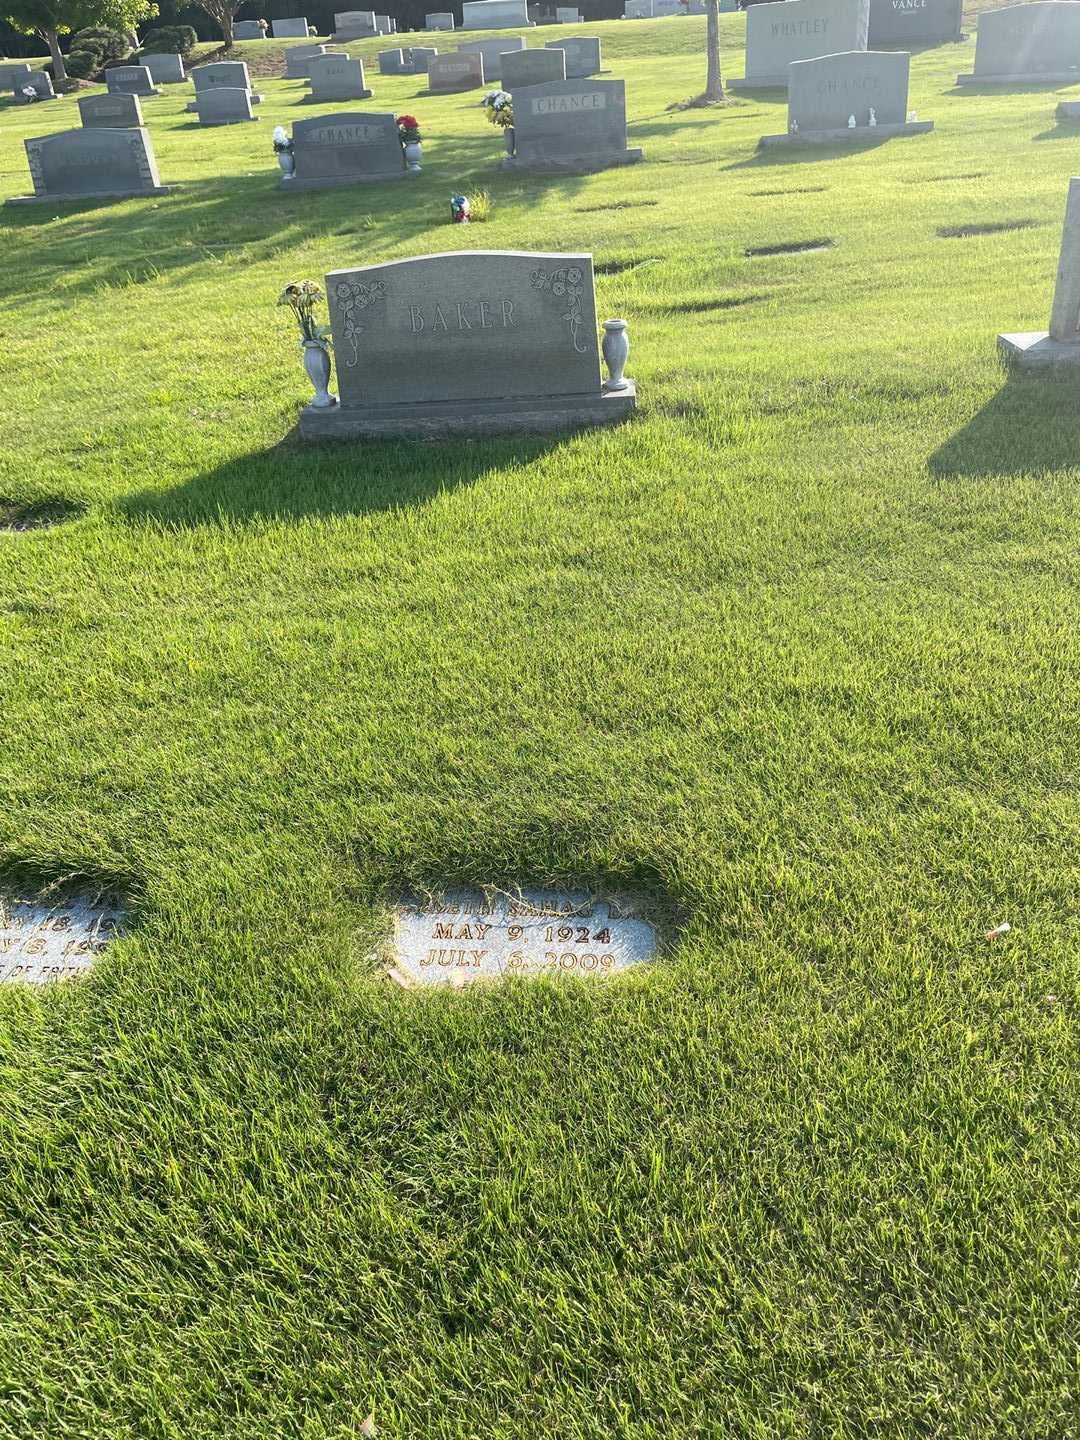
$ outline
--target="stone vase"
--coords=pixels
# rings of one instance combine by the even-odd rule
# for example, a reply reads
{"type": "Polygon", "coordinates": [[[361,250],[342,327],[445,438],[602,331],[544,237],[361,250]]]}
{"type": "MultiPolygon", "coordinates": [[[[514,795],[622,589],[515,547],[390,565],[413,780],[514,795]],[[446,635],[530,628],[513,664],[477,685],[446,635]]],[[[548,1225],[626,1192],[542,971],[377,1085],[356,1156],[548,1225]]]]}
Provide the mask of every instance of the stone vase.
{"type": "Polygon", "coordinates": [[[322,342],[315,340],[302,340],[302,344],[304,368],[315,389],[315,397],[310,403],[313,408],[329,408],[337,403],[336,398],[329,393],[328,388],[331,372],[331,363],[329,351],[322,342]]]}
{"type": "Polygon", "coordinates": [[[403,148],[407,168],[410,173],[417,173],[421,171],[422,144],[417,141],[406,143],[403,148]]]}
{"type": "Polygon", "coordinates": [[[605,383],[605,390],[619,391],[627,388],[628,382],[624,377],[624,371],[630,351],[627,321],[620,319],[614,319],[603,322],[604,334],[602,344],[603,357],[609,372],[609,378],[605,383]]]}
{"type": "Polygon", "coordinates": [[[276,154],[284,179],[291,179],[295,171],[295,160],[294,156],[291,152],[281,151],[276,154]]]}

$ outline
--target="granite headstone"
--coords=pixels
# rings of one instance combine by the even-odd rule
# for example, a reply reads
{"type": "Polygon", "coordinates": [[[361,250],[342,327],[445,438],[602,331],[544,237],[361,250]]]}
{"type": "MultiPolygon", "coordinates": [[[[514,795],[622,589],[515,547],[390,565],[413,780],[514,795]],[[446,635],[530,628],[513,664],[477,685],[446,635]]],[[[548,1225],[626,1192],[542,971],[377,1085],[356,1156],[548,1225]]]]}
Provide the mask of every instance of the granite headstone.
{"type": "Polygon", "coordinates": [[[933,121],[908,122],[909,53],[893,51],[856,51],[793,62],[789,68],[788,103],[788,131],[783,135],[762,137],[761,145],[835,143],[885,139],[902,134],[925,133],[933,129],[933,121]]]}
{"type": "Polygon", "coordinates": [[[555,81],[565,80],[565,53],[561,48],[553,49],[522,49],[505,53],[500,56],[501,86],[513,94],[524,88],[555,81]]]}
{"type": "Polygon", "coordinates": [[[11,91],[19,85],[28,83],[31,70],[29,63],[23,62],[8,61],[0,63],[0,90],[11,91]]]}
{"type": "Polygon", "coordinates": [[[287,17],[272,20],[272,34],[274,38],[307,38],[309,34],[309,26],[306,17],[287,17]]]}
{"type": "MultiPolygon", "coordinates": [[[[246,63],[235,61],[215,62],[195,67],[191,73],[197,97],[202,90],[215,87],[247,89],[251,91],[250,77],[246,63]]],[[[251,99],[252,106],[261,103],[262,96],[252,92],[251,99]]],[[[187,112],[195,113],[197,109],[197,99],[185,107],[187,112]]]]}
{"type": "Polygon", "coordinates": [[[125,909],[119,896],[75,891],[62,896],[41,897],[33,894],[0,894],[0,983],[44,984],[84,976],[112,941],[125,932],[125,909]]]}
{"type": "Polygon", "coordinates": [[[143,53],[138,56],[139,64],[149,69],[154,84],[183,83],[187,78],[184,68],[183,59],[179,53],[143,53]]]}
{"type": "Polygon", "coordinates": [[[466,90],[481,87],[485,84],[485,67],[483,54],[476,52],[458,51],[435,57],[428,65],[428,87],[430,92],[437,93],[466,90]]]}
{"type": "Polygon", "coordinates": [[[503,158],[502,168],[580,174],[638,162],[644,157],[641,149],[627,149],[625,81],[576,79],[531,86],[514,97],[513,154],[503,158]]]}
{"type": "Polygon", "coordinates": [[[999,349],[1007,360],[1025,368],[1080,367],[1080,177],[1072,177],[1069,184],[1049,331],[1005,333],[997,337],[999,349]]]}
{"type": "Polygon", "coordinates": [[[106,93],[78,98],[81,122],[84,128],[141,128],[143,121],[139,97],[131,95],[110,95],[106,93]]]}
{"type": "Polygon", "coordinates": [[[735,91],[758,88],[787,88],[789,63],[825,55],[864,50],[867,46],[869,0],[773,0],[773,3],[754,4],[747,11],[747,33],[744,79],[731,82],[729,88],[735,91]]]}
{"type": "Polygon", "coordinates": [[[979,16],[973,72],[957,75],[957,84],[1067,83],[1080,81],[1080,4],[1073,0],[1037,0],[1037,3],[1010,6],[997,10],[983,10],[979,16]]]}
{"type": "Polygon", "coordinates": [[[33,103],[57,98],[53,85],[51,75],[45,71],[31,71],[25,76],[21,77],[13,87],[14,98],[19,103],[33,103]],[[33,99],[23,92],[33,91],[33,99]]]}
{"type": "Polygon", "coordinates": [[[870,0],[868,42],[869,47],[890,46],[927,46],[960,40],[962,0],[870,0]]]}
{"type": "Polygon", "coordinates": [[[252,114],[250,91],[237,87],[213,86],[197,92],[196,103],[199,123],[203,126],[219,126],[253,121],[258,118],[252,114]]]}
{"type": "Polygon", "coordinates": [[[62,131],[47,136],[28,139],[24,142],[35,194],[27,197],[19,197],[7,203],[38,203],[66,199],[105,198],[167,194],[173,187],[161,186],[148,131],[144,128],[85,128],[62,131]]]}
{"type": "Polygon", "coordinates": [[[466,30],[487,30],[505,28],[513,29],[530,27],[533,23],[528,16],[527,0],[464,0],[462,7],[463,17],[462,28],[466,30]]]}
{"type": "Polygon", "coordinates": [[[154,83],[149,69],[142,65],[132,66],[115,66],[105,71],[106,86],[109,93],[132,94],[143,96],[157,95],[161,93],[154,83]]]}
{"type": "Polygon", "coordinates": [[[453,31],[455,27],[455,18],[453,12],[435,12],[425,15],[425,29],[431,31],[453,31]]]}
{"type": "Polygon", "coordinates": [[[234,21],[233,29],[234,39],[243,41],[266,39],[266,29],[257,21],[244,20],[246,21],[234,21]]]}
{"type": "Polygon", "coordinates": [[[499,39],[462,42],[458,48],[457,54],[477,53],[483,56],[485,77],[490,83],[501,77],[501,56],[514,50],[526,50],[526,41],[524,36],[507,36],[499,39]]]}
{"type": "Polygon", "coordinates": [[[602,68],[601,41],[596,37],[579,36],[553,42],[547,42],[546,48],[561,49],[565,54],[566,79],[582,78],[599,74],[602,68]]]}
{"type": "Polygon", "coordinates": [[[310,61],[310,94],[305,98],[314,103],[347,101],[371,98],[372,92],[366,85],[363,63],[360,59],[354,59],[346,54],[328,54],[310,61]]]}
{"type": "Polygon", "coordinates": [[[382,113],[345,112],[296,122],[292,131],[295,174],[281,182],[288,189],[327,188],[359,183],[401,178],[407,174],[395,115],[382,113]]]}
{"type": "Polygon", "coordinates": [[[346,42],[373,37],[377,32],[375,12],[371,11],[337,12],[334,17],[334,40],[340,42],[346,42]]]}

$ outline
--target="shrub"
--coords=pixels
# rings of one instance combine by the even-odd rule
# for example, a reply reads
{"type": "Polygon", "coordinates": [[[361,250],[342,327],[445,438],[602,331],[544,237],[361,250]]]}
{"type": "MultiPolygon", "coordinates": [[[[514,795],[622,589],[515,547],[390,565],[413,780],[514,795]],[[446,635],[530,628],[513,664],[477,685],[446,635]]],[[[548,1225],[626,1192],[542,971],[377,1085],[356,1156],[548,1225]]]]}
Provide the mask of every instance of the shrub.
{"type": "Polygon", "coordinates": [[[74,33],[71,43],[73,50],[90,51],[100,56],[102,62],[121,60],[129,53],[130,47],[125,36],[120,32],[100,27],[89,27],[74,33]]]}
{"type": "Polygon", "coordinates": [[[99,70],[101,63],[101,57],[97,52],[85,49],[73,49],[65,57],[65,67],[69,77],[76,79],[89,79],[99,70]]]}
{"type": "Polygon", "coordinates": [[[189,55],[194,48],[198,38],[195,29],[188,25],[161,26],[150,31],[143,37],[140,48],[151,53],[159,53],[189,55]]]}

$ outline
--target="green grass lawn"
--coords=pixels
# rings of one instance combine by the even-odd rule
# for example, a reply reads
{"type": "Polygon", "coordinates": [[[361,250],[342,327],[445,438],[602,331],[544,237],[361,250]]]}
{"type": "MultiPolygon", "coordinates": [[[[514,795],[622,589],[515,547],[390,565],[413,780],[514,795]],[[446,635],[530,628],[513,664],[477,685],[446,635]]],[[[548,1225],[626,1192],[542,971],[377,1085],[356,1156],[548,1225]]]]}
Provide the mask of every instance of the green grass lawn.
{"type": "MultiPolygon", "coordinates": [[[[0,534],[0,866],[9,876],[119,881],[133,898],[134,926],[83,985],[0,993],[0,1435],[5,1440],[344,1440],[373,1406],[383,1435],[412,1440],[920,1437],[1077,1437],[1078,956],[1077,579],[1080,378],[1008,377],[995,359],[995,333],[1047,324],[1067,182],[1080,168],[1080,127],[1055,127],[1056,91],[958,92],[975,41],[914,56],[911,104],[937,131],[869,149],[756,154],[757,137],[785,128],[784,101],[750,96],[719,110],[668,111],[703,85],[704,19],[588,25],[627,91],[640,166],[577,179],[507,177],[475,94],[428,98],[421,79],[380,77],[367,41],[374,108],[417,113],[427,140],[419,179],[294,196],[277,190],[271,128],[311,114],[302,83],[261,78],[260,124],[195,129],[180,86],[143,103],[168,198],[7,209],[0,214],[1,496],[10,515],[44,506],[64,524],[0,534]],[[309,389],[278,289],[341,266],[461,247],[592,251],[600,316],[629,319],[640,408],[633,424],[571,436],[445,444],[300,445],[293,428],[309,389]],[[574,880],[660,887],[687,917],[679,944],[652,967],[616,983],[523,982],[430,997],[396,990],[373,967],[385,899],[407,883],[574,880]],[[495,201],[488,225],[449,227],[449,194],[483,186],[495,201]],[[754,247],[828,239],[832,248],[748,259],[754,247]],[[1026,227],[948,239],[939,230],[1003,222],[1026,227]]],[[[0,194],[28,192],[23,138],[78,124],[67,100],[0,112],[0,194]]],[[[723,18],[726,71],[741,75],[741,17],[723,18]]]]}

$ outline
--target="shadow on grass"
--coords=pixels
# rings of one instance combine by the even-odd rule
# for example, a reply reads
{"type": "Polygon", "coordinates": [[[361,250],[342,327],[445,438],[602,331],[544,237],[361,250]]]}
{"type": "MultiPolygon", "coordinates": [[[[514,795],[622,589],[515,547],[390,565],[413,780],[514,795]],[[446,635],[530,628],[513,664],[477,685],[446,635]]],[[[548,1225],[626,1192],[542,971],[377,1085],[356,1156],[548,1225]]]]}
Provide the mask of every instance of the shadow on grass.
{"type": "Polygon", "coordinates": [[[494,469],[528,464],[573,438],[572,433],[505,437],[472,442],[359,441],[305,442],[294,428],[277,446],[234,459],[171,490],[137,492],[121,500],[119,510],[131,519],[149,521],[167,528],[181,529],[236,520],[347,516],[403,509],[424,504],[438,494],[467,486],[494,469]]]}
{"type": "Polygon", "coordinates": [[[1080,371],[1049,375],[1009,369],[1003,388],[962,428],[934,452],[927,463],[930,473],[943,479],[960,477],[985,478],[1058,471],[1075,468],[1080,461],[1080,371]]]}
{"type": "Polygon", "coordinates": [[[871,139],[828,145],[780,145],[758,150],[751,156],[722,167],[730,171],[749,169],[755,170],[839,159],[878,149],[892,140],[915,137],[883,137],[878,140],[871,139]]]}
{"type": "Polygon", "coordinates": [[[1080,138],[1080,119],[1075,120],[1058,120],[1053,128],[1039,133],[1032,137],[1033,142],[1040,142],[1067,139],[1075,140],[1080,138]]]}

